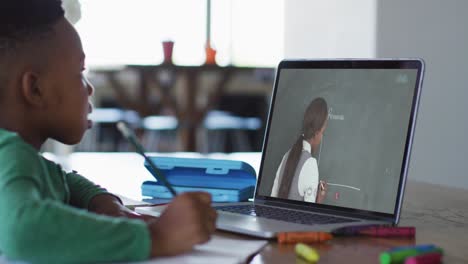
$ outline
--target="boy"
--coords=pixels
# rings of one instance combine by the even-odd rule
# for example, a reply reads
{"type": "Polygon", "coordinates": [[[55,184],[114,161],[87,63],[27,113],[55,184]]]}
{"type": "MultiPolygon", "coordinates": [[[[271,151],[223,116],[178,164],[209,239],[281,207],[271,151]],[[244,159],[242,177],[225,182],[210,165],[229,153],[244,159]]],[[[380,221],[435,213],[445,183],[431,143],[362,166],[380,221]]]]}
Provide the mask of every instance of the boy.
{"type": "Polygon", "coordinates": [[[94,89],[83,75],[84,67],[84,55],[78,34],[65,19],[60,0],[6,0],[1,2],[0,11],[0,252],[10,259],[23,260],[34,263],[90,263],[114,261],[135,261],[163,255],[174,255],[190,250],[196,244],[206,242],[215,229],[216,212],[210,207],[210,196],[205,193],[182,194],[176,197],[159,219],[137,214],[125,208],[117,197],[75,173],[66,173],[56,164],[43,158],[38,152],[45,139],[52,138],[66,144],[77,144],[87,129],[92,125],[86,116],[93,110],[88,100],[94,89]]]}

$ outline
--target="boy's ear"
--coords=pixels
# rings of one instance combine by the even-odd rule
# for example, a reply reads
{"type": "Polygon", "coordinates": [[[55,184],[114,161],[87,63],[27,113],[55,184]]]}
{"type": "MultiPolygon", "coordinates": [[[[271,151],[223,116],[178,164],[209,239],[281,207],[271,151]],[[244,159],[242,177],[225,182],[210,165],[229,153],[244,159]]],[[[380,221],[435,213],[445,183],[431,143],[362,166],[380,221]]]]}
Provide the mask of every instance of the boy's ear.
{"type": "Polygon", "coordinates": [[[39,76],[36,72],[32,71],[25,71],[21,77],[21,94],[23,98],[27,104],[32,106],[42,108],[45,104],[44,92],[42,88],[39,84],[39,76]]]}

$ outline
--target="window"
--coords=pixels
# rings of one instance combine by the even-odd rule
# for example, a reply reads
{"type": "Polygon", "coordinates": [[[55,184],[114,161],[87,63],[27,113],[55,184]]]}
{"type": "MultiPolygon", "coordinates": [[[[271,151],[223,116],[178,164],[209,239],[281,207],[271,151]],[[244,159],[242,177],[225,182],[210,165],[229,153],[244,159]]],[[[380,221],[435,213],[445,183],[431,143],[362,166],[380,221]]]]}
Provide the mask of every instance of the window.
{"type": "MultiPolygon", "coordinates": [[[[133,64],[158,64],[162,62],[163,56],[161,41],[169,39],[175,41],[173,58],[174,64],[185,65],[198,65],[203,64],[205,57],[204,50],[207,28],[207,5],[206,0],[81,0],[81,18],[75,25],[82,38],[84,48],[87,55],[87,64],[91,67],[95,66],[133,64]]],[[[234,64],[240,66],[276,66],[283,56],[283,1],[255,0],[211,0],[211,33],[212,45],[217,51],[216,61],[220,65],[234,64]]]]}

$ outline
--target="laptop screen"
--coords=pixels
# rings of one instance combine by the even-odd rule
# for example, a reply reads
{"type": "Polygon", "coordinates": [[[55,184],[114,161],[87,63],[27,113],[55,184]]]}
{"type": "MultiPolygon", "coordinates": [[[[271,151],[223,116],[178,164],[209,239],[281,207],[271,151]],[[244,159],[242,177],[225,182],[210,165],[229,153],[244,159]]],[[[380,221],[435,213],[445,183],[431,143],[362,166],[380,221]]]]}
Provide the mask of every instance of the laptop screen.
{"type": "Polygon", "coordinates": [[[376,60],[335,61],[283,61],[278,68],[272,99],[263,152],[263,157],[256,194],[257,197],[284,199],[301,203],[313,203],[388,214],[396,213],[406,174],[419,91],[419,78],[421,74],[421,61],[376,60]]]}

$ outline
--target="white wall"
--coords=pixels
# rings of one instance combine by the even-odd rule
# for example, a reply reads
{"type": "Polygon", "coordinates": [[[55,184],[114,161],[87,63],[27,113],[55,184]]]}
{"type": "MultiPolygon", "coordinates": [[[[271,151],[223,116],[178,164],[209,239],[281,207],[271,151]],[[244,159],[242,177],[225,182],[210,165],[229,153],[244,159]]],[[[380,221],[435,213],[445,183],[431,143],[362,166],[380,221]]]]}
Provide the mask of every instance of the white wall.
{"type": "Polygon", "coordinates": [[[347,57],[374,57],[375,51],[375,0],[356,0],[350,1],[344,0],[285,0],[285,48],[284,53],[286,58],[317,58],[338,57],[342,58],[347,57]]]}
{"type": "Polygon", "coordinates": [[[426,63],[426,71],[422,94],[409,174],[410,179],[423,181],[468,189],[468,101],[468,46],[468,17],[465,13],[468,8],[468,0],[357,0],[353,1],[341,0],[291,0],[285,2],[285,58],[360,57],[422,57],[426,63]]]}
{"type": "Polygon", "coordinates": [[[415,56],[423,58],[426,63],[426,70],[416,131],[409,177],[415,179],[468,189],[468,17],[465,13],[468,9],[468,1],[462,0],[449,0],[445,1],[435,0],[379,0],[377,6],[377,56],[385,57],[398,56],[415,56]]]}

